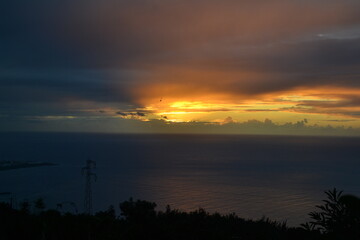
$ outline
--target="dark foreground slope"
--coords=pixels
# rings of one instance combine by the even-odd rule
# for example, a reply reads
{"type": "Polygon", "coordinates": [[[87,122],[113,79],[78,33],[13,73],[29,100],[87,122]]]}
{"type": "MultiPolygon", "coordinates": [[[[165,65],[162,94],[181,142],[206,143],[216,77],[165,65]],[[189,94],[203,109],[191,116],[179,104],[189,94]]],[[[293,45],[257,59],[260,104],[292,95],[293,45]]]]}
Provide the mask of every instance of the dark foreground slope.
{"type": "Polygon", "coordinates": [[[26,207],[20,210],[12,209],[8,204],[1,204],[0,209],[0,239],[4,240],[11,239],[47,239],[51,240],[64,239],[74,239],[78,240],[99,239],[103,240],[112,239],[180,239],[188,240],[195,239],[296,239],[318,239],[319,233],[298,228],[289,228],[285,224],[263,219],[255,221],[251,220],[245,220],[233,214],[228,215],[210,214],[202,209],[192,212],[187,213],[167,208],[165,212],[159,212],[154,210],[156,204],[144,201],[134,201],[130,200],[120,204],[122,217],[116,217],[114,209],[110,208],[106,211],[96,213],[94,216],[79,214],[62,214],[58,211],[52,210],[42,211],[34,209],[34,213],[30,213],[26,207]]]}
{"type": "Polygon", "coordinates": [[[13,209],[8,203],[0,203],[0,240],[25,239],[29,240],[36,239],[58,240],[63,239],[72,240],[113,240],[117,239],[134,240],[158,239],[175,240],[185,240],[237,239],[242,240],[289,239],[294,240],[306,239],[313,240],[322,239],[351,240],[360,239],[360,199],[351,195],[344,195],[335,189],[331,191],[326,191],[327,199],[323,200],[323,204],[316,206],[317,211],[309,213],[312,220],[298,228],[288,227],[285,223],[281,223],[264,218],[259,220],[246,220],[234,214],[222,215],[217,213],[211,214],[202,209],[191,212],[184,212],[167,207],[165,211],[155,211],[156,203],[131,199],[119,204],[121,214],[118,218],[113,207],[93,215],[64,213],[54,210],[45,210],[45,205],[41,199],[35,201],[32,209],[29,202],[21,203],[21,210],[13,209]]]}

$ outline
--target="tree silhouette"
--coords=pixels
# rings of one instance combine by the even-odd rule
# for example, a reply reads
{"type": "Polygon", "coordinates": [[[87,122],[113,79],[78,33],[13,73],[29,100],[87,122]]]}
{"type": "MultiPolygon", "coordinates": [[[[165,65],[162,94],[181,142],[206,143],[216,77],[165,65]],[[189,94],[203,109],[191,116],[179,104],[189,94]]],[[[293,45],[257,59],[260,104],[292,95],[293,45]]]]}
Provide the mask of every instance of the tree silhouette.
{"type": "Polygon", "coordinates": [[[313,220],[309,222],[301,225],[307,230],[316,231],[321,232],[330,239],[360,239],[360,217],[359,212],[354,211],[355,207],[360,207],[360,200],[354,196],[346,195],[342,195],[343,191],[339,191],[335,188],[332,190],[325,191],[326,196],[327,194],[327,199],[323,200],[324,205],[317,205],[316,207],[320,211],[314,211],[309,213],[309,217],[313,220]],[[358,205],[354,205],[356,201],[355,199],[358,199],[358,205]]]}
{"type": "Polygon", "coordinates": [[[35,200],[34,203],[34,207],[36,212],[40,212],[44,210],[45,208],[45,204],[43,199],[41,198],[39,198],[35,200]]]}

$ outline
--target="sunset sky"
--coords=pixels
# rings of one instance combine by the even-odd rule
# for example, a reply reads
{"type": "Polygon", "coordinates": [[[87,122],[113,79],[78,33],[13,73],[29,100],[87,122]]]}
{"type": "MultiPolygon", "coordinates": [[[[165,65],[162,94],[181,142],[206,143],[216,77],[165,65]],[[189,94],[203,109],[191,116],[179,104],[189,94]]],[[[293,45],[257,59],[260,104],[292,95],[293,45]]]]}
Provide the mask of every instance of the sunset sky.
{"type": "Polygon", "coordinates": [[[255,0],[249,1],[229,0],[20,0],[6,0],[0,2],[0,131],[70,131],[91,132],[180,133],[313,134],[360,135],[360,0],[255,0]]]}

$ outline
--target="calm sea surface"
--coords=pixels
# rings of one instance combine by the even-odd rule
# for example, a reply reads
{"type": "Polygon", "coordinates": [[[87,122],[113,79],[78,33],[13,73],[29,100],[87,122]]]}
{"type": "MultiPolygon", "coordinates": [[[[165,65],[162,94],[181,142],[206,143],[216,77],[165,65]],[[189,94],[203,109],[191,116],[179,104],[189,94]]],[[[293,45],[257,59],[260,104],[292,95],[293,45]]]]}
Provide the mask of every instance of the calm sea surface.
{"type": "Polygon", "coordinates": [[[278,220],[286,220],[288,224],[294,226],[307,220],[307,215],[324,197],[323,191],[335,187],[348,193],[360,195],[360,138],[310,137],[197,135],[135,135],[95,134],[1,133],[0,138],[0,160],[53,162],[59,165],[4,171],[0,171],[0,192],[12,192],[20,203],[23,199],[33,200],[43,196],[49,208],[55,208],[57,202],[74,201],[82,212],[85,180],[81,173],[81,169],[85,164],[86,158],[96,160],[98,181],[93,184],[93,198],[94,210],[105,210],[111,203],[118,209],[118,204],[130,197],[157,202],[159,209],[163,209],[168,204],[174,208],[190,211],[201,207],[211,212],[229,213],[234,212],[244,218],[259,218],[265,216],[278,220]]]}

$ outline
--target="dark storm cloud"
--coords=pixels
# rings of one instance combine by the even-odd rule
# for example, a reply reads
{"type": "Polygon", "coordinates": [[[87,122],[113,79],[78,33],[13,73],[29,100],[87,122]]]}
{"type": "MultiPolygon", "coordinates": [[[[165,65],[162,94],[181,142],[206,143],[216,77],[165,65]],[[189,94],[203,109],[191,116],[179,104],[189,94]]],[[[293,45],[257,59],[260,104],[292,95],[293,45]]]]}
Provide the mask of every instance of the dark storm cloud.
{"type": "MultiPolygon", "coordinates": [[[[49,1],[36,1],[16,0],[14,1],[6,1],[1,3],[1,30],[2,36],[0,40],[2,53],[1,64],[6,67],[91,67],[95,68],[110,67],[118,67],[135,59],[143,58],[150,54],[156,54],[164,49],[171,49],[174,45],[167,39],[153,37],[152,29],[145,29],[155,27],[159,32],[159,28],[151,24],[162,23],[162,19],[140,22],[136,19],[151,15],[151,8],[153,4],[146,1],[139,1],[135,3],[131,1],[114,1],[110,0],[104,1],[59,1],[55,0],[49,1]]],[[[157,33],[156,36],[164,33],[157,33]]]]}
{"type": "Polygon", "coordinates": [[[352,94],[344,95],[344,94],[332,95],[341,99],[329,101],[313,100],[304,100],[297,104],[292,110],[296,112],[321,113],[325,113],[339,115],[356,118],[359,118],[360,114],[359,105],[360,107],[360,96],[352,94]]]}
{"type": "Polygon", "coordinates": [[[2,1],[0,7],[0,30],[1,28],[0,46],[2,54],[0,61],[2,67],[43,67],[54,66],[59,67],[64,66],[68,66],[71,61],[75,61],[76,56],[69,57],[63,49],[59,48],[58,39],[49,36],[49,31],[54,27],[53,23],[57,13],[61,12],[61,9],[55,10],[53,5],[57,1],[22,1],[16,0],[14,1],[2,1]]]}
{"type": "Polygon", "coordinates": [[[336,96],[338,97],[342,97],[342,99],[337,101],[302,101],[302,103],[300,104],[297,105],[299,106],[309,106],[325,108],[344,107],[355,107],[360,106],[360,96],[356,95],[342,95],[340,94],[336,96]]]}
{"type": "Polygon", "coordinates": [[[336,69],[340,73],[350,69],[350,73],[354,72],[358,73],[358,67],[360,64],[360,33],[359,38],[353,39],[313,39],[306,41],[287,42],[274,44],[270,47],[264,47],[260,46],[250,51],[249,50],[242,52],[232,53],[232,58],[226,59],[219,59],[217,64],[221,66],[220,62],[224,61],[224,68],[228,67],[231,69],[242,68],[284,73],[302,73],[306,74],[327,73],[336,73],[336,69]],[[352,67],[349,69],[344,69],[344,67],[352,67]],[[332,70],[327,68],[332,66],[332,70]]]}
{"type": "Polygon", "coordinates": [[[198,64],[199,69],[211,66],[212,70],[217,69],[222,72],[231,71],[236,73],[238,71],[239,75],[233,74],[231,84],[226,85],[226,82],[219,87],[224,87],[224,91],[245,93],[246,94],[259,94],[279,91],[303,86],[307,87],[316,86],[325,86],[360,87],[360,34],[358,39],[314,39],[289,43],[277,43],[269,47],[258,46],[249,51],[248,49],[230,53],[231,49],[214,56],[213,54],[210,60],[198,61],[194,65],[198,64]],[[256,73],[250,77],[241,75],[243,70],[256,73]]]}
{"type": "MultiPolygon", "coordinates": [[[[156,92],[163,84],[168,95],[181,96],[217,93],[228,94],[241,98],[255,98],[259,95],[302,87],[307,88],[329,86],[348,88],[360,88],[360,2],[356,0],[337,1],[333,0],[296,0],[292,1],[278,0],[241,1],[229,0],[170,1],[164,0],[76,0],[6,0],[0,2],[0,99],[3,114],[9,114],[16,104],[21,105],[18,112],[29,113],[25,106],[38,113],[69,112],[65,103],[76,101],[110,104],[119,102],[131,105],[139,103],[138,99],[149,96],[157,98],[164,97],[162,92],[156,92]],[[40,105],[26,105],[32,102],[40,105]]],[[[327,102],[302,102],[305,106],[327,109],[360,105],[356,96],[347,96],[335,106],[327,102]]],[[[133,116],[141,117],[147,113],[132,111],[133,116]]]]}
{"type": "Polygon", "coordinates": [[[132,78],[130,73],[122,73],[122,77],[116,77],[116,80],[112,79],[116,74],[109,76],[109,72],[89,70],[43,70],[43,71],[27,69],[20,69],[9,71],[2,71],[0,74],[0,100],[4,102],[26,102],[28,101],[41,102],[85,100],[90,101],[109,102],[128,101],[130,98],[125,89],[129,85],[128,81],[132,78]]]}
{"type": "Polygon", "coordinates": [[[4,66],[19,66],[112,67],[150,62],[157,60],[172,61],[176,62],[181,56],[183,51],[192,50],[192,57],[203,53],[201,46],[208,44],[214,47],[213,51],[234,44],[243,46],[257,44],[266,44],[319,31],[350,26],[360,23],[359,5],[358,1],[326,1],[326,5],[321,1],[284,1],[280,0],[270,1],[243,2],[226,0],[222,1],[123,1],[96,1],[92,0],[84,1],[53,0],[49,1],[27,1],[15,0],[2,3],[2,50],[4,56],[1,60],[4,66]],[[306,12],[307,18],[300,14],[306,12]]]}

